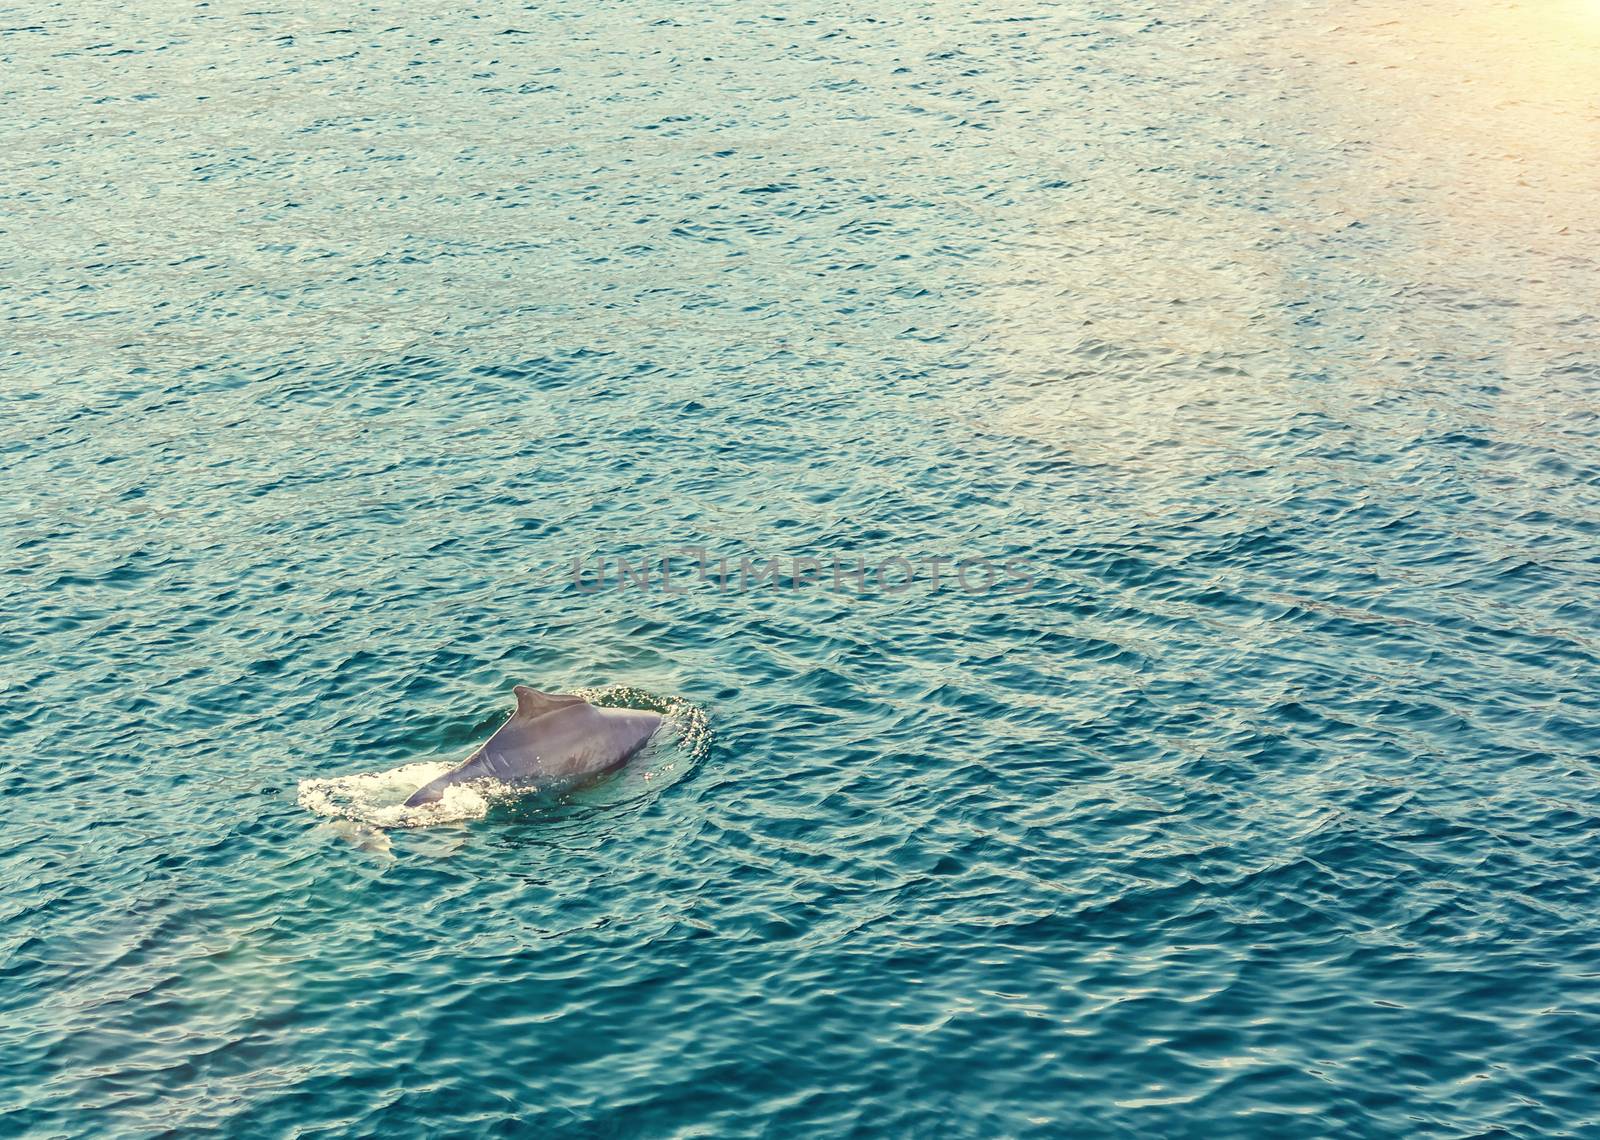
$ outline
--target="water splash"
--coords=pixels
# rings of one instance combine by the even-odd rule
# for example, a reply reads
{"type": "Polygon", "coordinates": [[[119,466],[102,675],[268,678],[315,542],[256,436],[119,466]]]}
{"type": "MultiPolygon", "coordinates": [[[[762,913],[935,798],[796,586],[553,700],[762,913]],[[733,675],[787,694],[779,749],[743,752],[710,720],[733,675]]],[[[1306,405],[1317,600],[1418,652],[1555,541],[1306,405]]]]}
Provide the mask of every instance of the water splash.
{"type": "MultiPolygon", "coordinates": [[[[317,814],[381,828],[401,828],[453,823],[482,818],[490,808],[491,796],[481,783],[450,786],[438,802],[407,808],[404,802],[420,787],[455,767],[452,762],[415,762],[384,771],[360,773],[325,779],[306,779],[299,782],[297,800],[302,807],[317,814]]],[[[507,793],[512,789],[500,784],[507,793]]]]}

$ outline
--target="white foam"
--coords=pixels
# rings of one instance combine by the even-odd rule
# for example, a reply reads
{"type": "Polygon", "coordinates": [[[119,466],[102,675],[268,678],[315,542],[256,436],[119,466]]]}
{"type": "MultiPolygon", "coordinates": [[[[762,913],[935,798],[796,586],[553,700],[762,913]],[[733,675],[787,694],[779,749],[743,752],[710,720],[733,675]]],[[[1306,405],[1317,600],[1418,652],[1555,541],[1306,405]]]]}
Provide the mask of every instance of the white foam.
{"type": "Polygon", "coordinates": [[[479,784],[449,786],[438,802],[407,808],[404,801],[423,786],[456,766],[449,762],[418,762],[379,772],[361,773],[325,779],[306,779],[299,782],[297,799],[302,808],[333,819],[346,819],[380,828],[420,827],[483,818],[497,794],[479,784]]]}

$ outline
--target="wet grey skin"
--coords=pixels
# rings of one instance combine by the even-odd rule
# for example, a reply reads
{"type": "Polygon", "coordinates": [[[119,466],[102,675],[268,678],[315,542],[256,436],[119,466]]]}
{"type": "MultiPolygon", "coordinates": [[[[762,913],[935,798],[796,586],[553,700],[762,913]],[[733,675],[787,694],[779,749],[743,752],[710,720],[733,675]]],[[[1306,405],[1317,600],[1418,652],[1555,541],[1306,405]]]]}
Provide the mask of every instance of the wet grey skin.
{"type": "Polygon", "coordinates": [[[543,693],[521,685],[514,687],[518,708],[506,722],[462,764],[417,790],[406,802],[407,808],[437,802],[450,785],[491,778],[515,787],[536,788],[542,792],[559,793],[595,779],[619,767],[648,743],[664,720],[657,712],[596,707],[576,695],[543,693]]]}

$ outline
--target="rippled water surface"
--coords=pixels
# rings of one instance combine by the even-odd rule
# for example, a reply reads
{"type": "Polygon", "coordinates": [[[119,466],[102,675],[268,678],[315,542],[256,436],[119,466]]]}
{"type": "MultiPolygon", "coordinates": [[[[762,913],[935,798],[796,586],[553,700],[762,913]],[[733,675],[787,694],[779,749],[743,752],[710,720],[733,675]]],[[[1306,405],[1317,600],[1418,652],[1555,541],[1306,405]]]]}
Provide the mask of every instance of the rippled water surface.
{"type": "Polygon", "coordinates": [[[1580,1135],[1600,1129],[1600,792],[1597,738],[1600,440],[1600,6],[1587,2],[914,4],[877,10],[797,5],[83,3],[0,11],[0,463],[0,1130],[9,1135],[416,1136],[1580,1135]],[[407,828],[372,813],[480,743],[506,714],[514,682],[682,711],[695,722],[615,779],[556,803],[509,800],[407,828]]]}

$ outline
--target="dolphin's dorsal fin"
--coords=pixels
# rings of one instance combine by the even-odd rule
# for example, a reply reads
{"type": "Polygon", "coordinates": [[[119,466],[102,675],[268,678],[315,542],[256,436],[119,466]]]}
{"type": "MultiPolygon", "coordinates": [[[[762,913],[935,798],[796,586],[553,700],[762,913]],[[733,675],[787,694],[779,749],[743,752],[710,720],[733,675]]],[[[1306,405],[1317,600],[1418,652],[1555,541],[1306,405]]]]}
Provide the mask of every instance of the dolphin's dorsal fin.
{"type": "Polygon", "coordinates": [[[560,708],[572,705],[585,703],[581,697],[569,694],[551,694],[538,691],[523,685],[515,685],[513,691],[517,700],[517,715],[527,719],[533,719],[560,708]]]}

